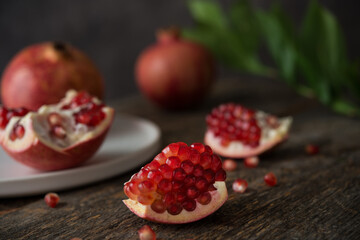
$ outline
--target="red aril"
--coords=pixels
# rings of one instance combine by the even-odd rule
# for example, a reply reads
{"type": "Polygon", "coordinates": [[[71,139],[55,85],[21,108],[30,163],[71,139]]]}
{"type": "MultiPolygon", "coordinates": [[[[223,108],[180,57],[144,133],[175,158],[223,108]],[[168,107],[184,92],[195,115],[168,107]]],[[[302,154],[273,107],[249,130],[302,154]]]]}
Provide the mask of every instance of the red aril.
{"type": "Polygon", "coordinates": [[[215,75],[213,60],[209,52],[202,46],[194,42],[182,39],[179,35],[179,31],[175,29],[161,30],[157,33],[158,43],[149,47],[141,53],[137,60],[135,72],[137,83],[140,89],[145,96],[159,106],[168,109],[179,109],[191,107],[197,104],[202,100],[209,90],[214,81],[215,75]]]}
{"type": "Polygon", "coordinates": [[[44,198],[45,203],[50,207],[53,208],[55,208],[58,203],[60,199],[58,194],[54,193],[47,193],[44,198]]]}
{"type": "Polygon", "coordinates": [[[316,155],[319,151],[319,146],[313,144],[309,144],[305,146],[305,152],[309,155],[316,155]]]}
{"type": "Polygon", "coordinates": [[[235,161],[232,159],[225,159],[223,163],[223,169],[226,171],[233,171],[237,168],[237,164],[236,161],[235,161]]]}
{"type": "Polygon", "coordinates": [[[271,173],[267,173],[264,177],[264,180],[267,185],[270,186],[275,186],[277,183],[277,179],[275,175],[273,174],[275,173],[269,172],[271,173]]]}
{"type": "Polygon", "coordinates": [[[184,143],[173,143],[163,149],[162,153],[166,160],[158,156],[149,164],[144,167],[127,182],[124,187],[124,192],[130,198],[123,201],[130,210],[140,217],[157,222],[166,223],[186,223],[195,221],[205,217],[220,208],[227,199],[227,190],[225,184],[226,174],[222,167],[220,158],[216,155],[212,153],[211,149],[200,144],[195,144],[188,146],[184,143]],[[191,161],[192,155],[195,151],[200,155],[206,156],[204,161],[208,163],[201,165],[197,159],[195,164],[191,161]],[[150,172],[144,178],[142,176],[145,170],[152,165],[159,165],[158,169],[150,170],[158,173],[162,176],[158,178],[156,173],[150,172]]]}
{"type": "Polygon", "coordinates": [[[114,113],[113,109],[102,104],[99,99],[84,92],[77,92],[73,90],[69,90],[66,95],[58,104],[42,106],[38,111],[29,112],[25,109],[11,109],[4,106],[0,107],[0,143],[4,150],[14,159],[21,163],[34,168],[47,171],[64,169],[76,166],[87,160],[95,153],[102,143],[111,124],[113,119],[114,113]],[[89,99],[95,106],[88,108],[88,103],[79,103],[73,104],[80,96],[89,99]],[[77,116],[82,114],[87,116],[90,120],[89,122],[80,122],[77,116]]]}
{"type": "Polygon", "coordinates": [[[248,186],[248,184],[246,180],[242,179],[238,178],[240,179],[236,179],[233,183],[232,187],[234,191],[240,193],[244,193],[246,190],[248,186]]]}
{"type": "Polygon", "coordinates": [[[252,157],[248,157],[244,159],[244,165],[249,168],[254,168],[258,166],[259,164],[259,158],[256,156],[252,157]]]}
{"type": "Polygon", "coordinates": [[[231,103],[227,103],[213,109],[211,113],[206,116],[207,129],[205,136],[204,142],[210,146],[216,153],[228,158],[244,158],[258,155],[278,144],[287,138],[289,129],[292,121],[291,117],[282,118],[278,118],[269,114],[259,111],[255,111],[238,104],[231,103]]]}
{"type": "Polygon", "coordinates": [[[139,238],[141,240],[156,240],[156,235],[155,233],[150,226],[146,225],[145,225],[138,230],[139,238]]]}

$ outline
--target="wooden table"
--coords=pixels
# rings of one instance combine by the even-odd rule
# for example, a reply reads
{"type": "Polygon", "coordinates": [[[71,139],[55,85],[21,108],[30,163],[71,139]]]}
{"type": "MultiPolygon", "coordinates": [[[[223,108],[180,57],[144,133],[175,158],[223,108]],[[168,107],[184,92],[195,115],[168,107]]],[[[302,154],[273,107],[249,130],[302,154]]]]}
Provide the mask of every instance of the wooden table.
{"type": "Polygon", "coordinates": [[[145,224],[151,225],[160,239],[360,239],[360,121],[335,114],[314,102],[300,97],[280,83],[264,79],[242,79],[218,81],[210,97],[197,109],[180,112],[164,112],[154,107],[140,96],[123,99],[113,104],[118,111],[128,113],[150,119],[160,126],[163,136],[163,147],[171,142],[182,141],[189,143],[202,141],[205,128],[204,118],[211,108],[221,103],[232,101],[280,115],[293,115],[294,121],[289,140],[271,152],[261,156],[260,165],[254,169],[246,169],[239,159],[238,170],[229,174],[226,182],[229,190],[229,199],[219,210],[210,216],[195,223],[180,225],[168,225],[152,223],[137,217],[128,210],[122,202],[124,198],[123,185],[137,169],[111,179],[76,189],[60,192],[61,202],[55,209],[48,208],[43,201],[43,195],[24,198],[0,199],[0,239],[70,239],[74,237],[85,239],[138,239],[137,230],[145,224]],[[246,179],[249,183],[249,190],[243,194],[236,194],[231,189],[232,182],[239,177],[246,179]],[[263,181],[263,176],[271,170],[278,176],[278,186],[268,188],[263,181]],[[320,154],[309,157],[304,151],[304,146],[309,143],[314,143],[320,145],[320,154]]]}

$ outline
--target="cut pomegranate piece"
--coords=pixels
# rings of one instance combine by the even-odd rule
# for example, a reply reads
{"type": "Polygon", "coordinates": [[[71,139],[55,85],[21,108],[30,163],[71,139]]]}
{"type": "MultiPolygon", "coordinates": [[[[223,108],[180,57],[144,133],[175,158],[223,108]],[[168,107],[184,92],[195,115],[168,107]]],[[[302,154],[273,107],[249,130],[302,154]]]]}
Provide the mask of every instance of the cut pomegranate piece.
{"type": "Polygon", "coordinates": [[[289,129],[292,121],[291,117],[281,118],[276,117],[261,111],[254,111],[237,104],[231,103],[223,104],[216,108],[206,117],[207,129],[204,140],[216,153],[228,158],[242,158],[256,156],[273,147],[287,138],[289,129]]]}
{"type": "Polygon", "coordinates": [[[54,170],[64,169],[76,166],[87,160],[95,153],[102,143],[111,124],[114,116],[114,110],[104,105],[96,98],[82,92],[78,93],[71,89],[62,100],[58,104],[52,105],[44,105],[36,112],[30,112],[24,108],[10,109],[3,107],[0,108],[0,144],[9,155],[14,159],[28,166],[41,170],[49,171],[54,170]],[[78,115],[86,115],[90,120],[87,122],[78,121],[78,115]],[[86,100],[81,100],[82,96],[86,100]]]}
{"type": "Polygon", "coordinates": [[[226,173],[222,168],[222,164],[220,159],[217,155],[213,154],[211,148],[198,143],[188,146],[184,143],[173,143],[168,146],[148,164],[132,177],[124,186],[124,192],[130,198],[123,201],[128,208],[138,216],[152,221],[171,224],[192,222],[203,218],[220,208],[227,199],[228,194],[225,183],[226,173]],[[148,171],[152,166],[159,166],[158,168],[148,171]]]}

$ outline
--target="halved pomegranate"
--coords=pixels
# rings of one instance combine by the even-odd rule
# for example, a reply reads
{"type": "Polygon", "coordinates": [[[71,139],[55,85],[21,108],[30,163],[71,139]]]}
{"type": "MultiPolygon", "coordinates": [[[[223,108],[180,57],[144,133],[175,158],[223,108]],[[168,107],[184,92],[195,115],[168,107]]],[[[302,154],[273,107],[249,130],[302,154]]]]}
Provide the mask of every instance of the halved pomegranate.
{"type": "Polygon", "coordinates": [[[142,168],[138,173],[134,174],[130,180],[125,183],[124,190],[129,199],[123,201],[130,210],[140,217],[153,221],[162,223],[175,224],[192,222],[203,218],[214,212],[222,206],[227,199],[228,195],[225,183],[226,174],[222,167],[221,159],[217,155],[212,152],[211,148],[200,143],[195,143],[189,146],[184,143],[180,142],[170,144],[148,164],[142,168]]]}
{"type": "Polygon", "coordinates": [[[205,136],[204,142],[210,146],[214,151],[222,156],[232,158],[242,158],[256,156],[273,147],[287,138],[289,129],[292,122],[292,117],[279,118],[261,111],[256,111],[246,108],[241,105],[232,103],[227,103],[213,109],[211,113],[206,116],[207,129],[205,136]]]}
{"type": "Polygon", "coordinates": [[[29,112],[25,109],[21,108],[15,109],[9,109],[5,107],[0,107],[0,144],[9,155],[14,159],[28,166],[41,170],[49,171],[70,168],[78,165],[90,158],[95,153],[102,143],[111,124],[114,116],[114,110],[101,103],[99,99],[90,95],[85,92],[77,92],[73,90],[69,90],[64,98],[58,104],[52,105],[44,105],[36,112],[29,112]]]}

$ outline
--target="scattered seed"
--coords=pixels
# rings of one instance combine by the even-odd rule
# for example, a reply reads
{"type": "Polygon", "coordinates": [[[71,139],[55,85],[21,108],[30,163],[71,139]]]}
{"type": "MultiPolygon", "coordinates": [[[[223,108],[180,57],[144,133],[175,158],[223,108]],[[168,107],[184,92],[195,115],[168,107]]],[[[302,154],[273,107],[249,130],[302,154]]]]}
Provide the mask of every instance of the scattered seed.
{"type": "Polygon", "coordinates": [[[140,240],[156,240],[156,235],[155,233],[150,226],[146,225],[143,226],[143,227],[138,230],[138,232],[140,240]]]}
{"type": "Polygon", "coordinates": [[[234,171],[237,167],[237,162],[232,159],[226,159],[225,161],[224,159],[223,165],[223,169],[226,171],[234,171]]]}
{"type": "Polygon", "coordinates": [[[246,190],[248,186],[248,184],[246,180],[242,179],[238,178],[240,179],[235,180],[233,183],[232,187],[234,191],[240,193],[244,193],[246,190]]]}
{"type": "Polygon", "coordinates": [[[271,186],[275,186],[277,183],[277,179],[275,175],[271,172],[269,173],[268,173],[264,176],[264,180],[267,185],[273,187],[271,186]]]}
{"type": "Polygon", "coordinates": [[[55,208],[58,203],[60,199],[58,194],[54,193],[47,193],[44,198],[45,201],[48,206],[52,208],[55,208]]]}

